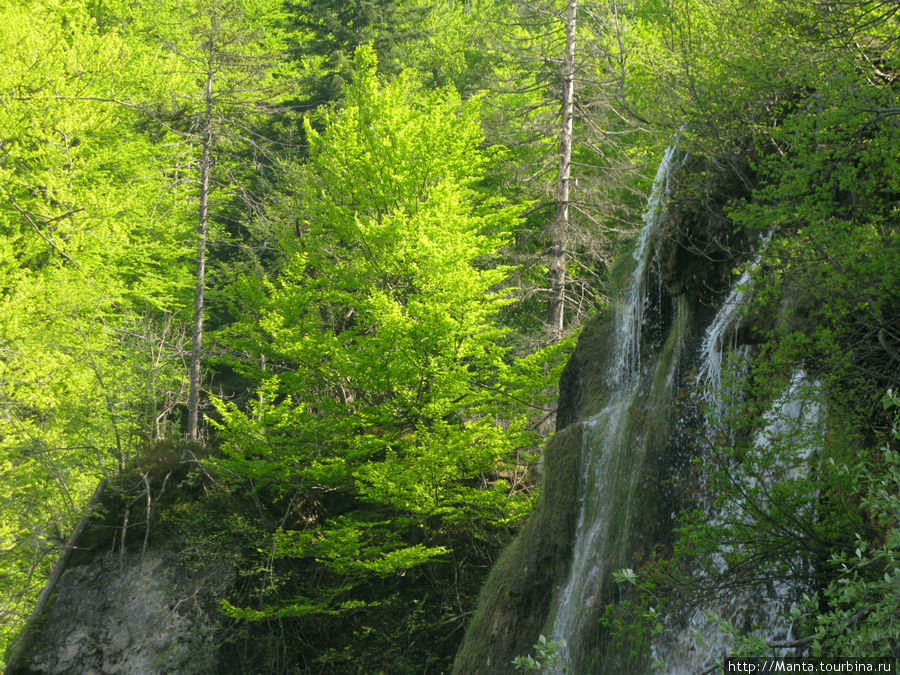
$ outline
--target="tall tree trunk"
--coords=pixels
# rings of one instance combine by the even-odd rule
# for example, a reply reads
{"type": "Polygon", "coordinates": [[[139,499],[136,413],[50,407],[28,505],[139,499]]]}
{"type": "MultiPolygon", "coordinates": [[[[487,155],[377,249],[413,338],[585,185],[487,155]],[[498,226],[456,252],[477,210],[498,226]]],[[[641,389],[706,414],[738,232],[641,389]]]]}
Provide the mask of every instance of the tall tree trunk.
{"type": "MultiPolygon", "coordinates": [[[[189,399],[188,404],[188,416],[187,439],[197,441],[199,436],[199,408],[202,358],[203,312],[205,277],[205,263],[207,240],[208,204],[210,177],[211,149],[213,137],[212,128],[212,111],[213,107],[212,84],[214,69],[214,48],[210,37],[207,74],[205,86],[205,111],[203,125],[198,229],[197,258],[195,284],[189,399]]],[[[216,30],[213,24],[211,34],[216,30]]],[[[216,18],[211,18],[214,25],[216,18]]]]}
{"type": "Polygon", "coordinates": [[[549,273],[549,291],[547,319],[549,339],[554,343],[561,338],[564,324],[567,245],[569,226],[569,201],[573,128],[575,61],[575,37],[577,6],[577,0],[569,0],[567,4],[565,59],[563,69],[563,89],[559,143],[559,157],[554,218],[549,229],[550,246],[548,263],[549,273]]]}

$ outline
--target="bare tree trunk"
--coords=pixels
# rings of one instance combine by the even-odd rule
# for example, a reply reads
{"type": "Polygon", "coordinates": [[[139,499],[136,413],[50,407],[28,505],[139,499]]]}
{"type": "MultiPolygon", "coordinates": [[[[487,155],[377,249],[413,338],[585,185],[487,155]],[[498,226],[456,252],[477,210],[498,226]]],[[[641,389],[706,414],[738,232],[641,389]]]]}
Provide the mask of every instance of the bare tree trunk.
{"type": "Polygon", "coordinates": [[[551,342],[556,342],[561,338],[564,324],[566,274],[566,260],[568,252],[569,210],[569,201],[573,131],[574,90],[575,68],[575,37],[577,6],[577,0],[567,0],[565,59],[563,69],[563,91],[559,140],[559,159],[555,203],[555,213],[549,229],[550,246],[548,263],[549,273],[549,295],[547,309],[548,336],[551,342]]]}
{"type": "MultiPolygon", "coordinates": [[[[214,69],[214,48],[210,37],[205,88],[205,101],[206,105],[203,126],[200,191],[198,229],[197,257],[192,336],[191,365],[189,384],[188,416],[187,439],[197,441],[199,436],[199,408],[202,358],[203,312],[205,277],[205,264],[207,240],[208,204],[210,177],[211,149],[213,137],[212,128],[212,109],[213,105],[212,84],[214,69]]],[[[215,31],[215,18],[211,18],[213,23],[211,34],[215,31]]]]}

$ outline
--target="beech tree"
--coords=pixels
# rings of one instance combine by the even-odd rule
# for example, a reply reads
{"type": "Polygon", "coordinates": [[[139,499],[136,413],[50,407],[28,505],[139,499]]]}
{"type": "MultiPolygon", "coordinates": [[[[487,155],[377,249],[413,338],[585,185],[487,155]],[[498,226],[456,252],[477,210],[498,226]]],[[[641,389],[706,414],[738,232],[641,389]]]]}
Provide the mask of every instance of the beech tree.
{"type": "MultiPolygon", "coordinates": [[[[263,357],[241,361],[266,365],[246,372],[260,381],[257,400],[247,410],[219,401],[225,452],[220,466],[289,514],[274,535],[271,573],[293,574],[296,593],[287,599],[264,596],[265,610],[231,607],[234,616],[249,619],[342,615],[372,602],[373,609],[353,621],[374,621],[391,603],[375,589],[403,577],[422,580],[429,563],[446,561],[440,584],[472,550],[465,548],[468,536],[490,543],[529,509],[530,495],[521,486],[533,433],[527,428],[528,416],[557,370],[543,374],[549,353],[518,362],[509,361],[495,314],[508,301],[494,290],[509,272],[488,263],[516,223],[515,210],[501,206],[478,187],[492,154],[483,149],[477,102],[463,103],[452,88],[425,93],[409,73],[387,84],[378,79],[372,50],[356,51],[356,76],[341,107],[325,115],[321,136],[308,125],[311,155],[307,164],[284,169],[291,174],[284,193],[270,208],[285,224],[280,241],[286,257],[278,277],[259,288],[247,282],[242,320],[221,337],[238,353],[263,357]]],[[[449,594],[442,602],[465,612],[449,594]]],[[[427,611],[444,612],[440,604],[427,611]]]]}

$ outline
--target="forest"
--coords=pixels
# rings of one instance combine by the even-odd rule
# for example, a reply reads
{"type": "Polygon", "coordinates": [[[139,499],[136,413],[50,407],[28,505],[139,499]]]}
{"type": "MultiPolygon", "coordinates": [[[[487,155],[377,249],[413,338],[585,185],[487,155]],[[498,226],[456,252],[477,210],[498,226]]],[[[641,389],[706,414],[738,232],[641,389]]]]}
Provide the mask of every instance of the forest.
{"type": "MultiPolygon", "coordinates": [[[[763,400],[795,363],[816,374],[816,396],[829,410],[819,470],[791,483],[783,506],[730,529],[686,508],[677,538],[652,561],[618,576],[635,593],[611,623],[633,636],[663,631],[653,618],[662,587],[677,587],[666,602],[692,603],[678,560],[684,549],[731,556],[736,567],[808,553],[818,559],[814,593],[796,608],[803,653],[900,657],[900,103],[900,7],[892,0],[139,0],[1,0],[0,5],[0,571],[0,654],[11,654],[72,534],[87,514],[95,520],[92,546],[117,553],[165,542],[184,569],[225,569],[204,591],[217,652],[237,672],[449,672],[491,567],[541,500],[542,448],[556,427],[559,379],[586,325],[612,312],[660,160],[669,146],[687,156],[676,197],[681,208],[720,216],[720,234],[672,242],[731,277],[753,274],[758,357],[746,385],[763,400]],[[804,498],[820,504],[813,524],[793,528],[804,498]]],[[[753,490],[727,470],[717,477],[720,493],[744,500],[753,490]]],[[[682,267],[683,285],[706,289],[718,282],[682,267]]],[[[751,450],[734,441],[728,455],[749,467],[751,450]]],[[[746,654],[769,647],[737,637],[746,654]]]]}

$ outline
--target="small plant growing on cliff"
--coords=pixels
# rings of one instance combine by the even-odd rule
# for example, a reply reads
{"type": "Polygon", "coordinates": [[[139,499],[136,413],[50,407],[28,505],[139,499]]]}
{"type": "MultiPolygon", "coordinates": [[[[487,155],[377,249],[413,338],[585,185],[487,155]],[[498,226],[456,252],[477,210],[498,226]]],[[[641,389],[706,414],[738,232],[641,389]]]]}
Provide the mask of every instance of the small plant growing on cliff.
{"type": "MultiPolygon", "coordinates": [[[[626,587],[624,596],[616,603],[609,604],[600,620],[602,625],[609,629],[617,647],[627,649],[630,656],[634,657],[649,650],[652,640],[666,630],[664,619],[669,610],[663,598],[658,594],[660,579],[646,574],[640,574],[630,567],[612,571],[613,581],[626,587]],[[628,587],[635,589],[633,595],[627,592],[628,587]]],[[[654,661],[652,668],[660,668],[664,665],[654,661]]],[[[660,565],[657,561],[655,570],[660,565]]]]}
{"type": "Polygon", "coordinates": [[[514,658],[512,662],[517,670],[534,671],[540,671],[546,668],[560,669],[561,673],[567,673],[569,664],[567,659],[563,657],[561,653],[566,647],[566,639],[548,639],[542,633],[533,647],[538,657],[528,655],[521,655],[514,658]]]}

